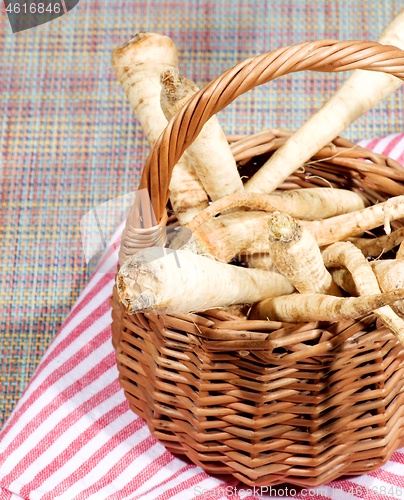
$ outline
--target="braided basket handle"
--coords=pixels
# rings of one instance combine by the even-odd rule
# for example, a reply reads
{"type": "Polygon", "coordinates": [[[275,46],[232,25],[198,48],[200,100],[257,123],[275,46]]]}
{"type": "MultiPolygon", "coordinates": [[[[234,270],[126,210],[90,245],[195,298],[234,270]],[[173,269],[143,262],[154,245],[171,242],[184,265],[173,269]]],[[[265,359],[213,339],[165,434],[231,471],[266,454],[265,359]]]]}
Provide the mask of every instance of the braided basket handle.
{"type": "MultiPolygon", "coordinates": [[[[214,115],[234,101],[238,96],[256,87],[286,74],[306,70],[325,72],[339,72],[357,69],[385,72],[404,80],[404,51],[390,45],[382,45],[375,42],[321,40],[313,42],[307,42],[285,47],[247,59],[220,75],[195,94],[188,102],[172,119],[154,146],[147,160],[143,171],[139,189],[147,189],[155,216],[155,222],[163,224],[166,216],[166,207],[169,197],[169,186],[173,168],[189,145],[195,140],[205,123],[214,115]]],[[[136,221],[143,219],[139,214],[139,209],[134,205],[128,216],[127,226],[138,227],[136,221]]]]}

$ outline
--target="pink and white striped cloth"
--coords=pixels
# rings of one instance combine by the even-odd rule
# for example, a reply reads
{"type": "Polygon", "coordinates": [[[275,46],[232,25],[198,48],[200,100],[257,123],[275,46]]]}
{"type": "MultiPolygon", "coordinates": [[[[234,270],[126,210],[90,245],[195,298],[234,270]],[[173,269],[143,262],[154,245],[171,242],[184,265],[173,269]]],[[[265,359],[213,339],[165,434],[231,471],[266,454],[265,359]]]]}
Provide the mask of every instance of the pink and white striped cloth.
{"type": "MultiPolygon", "coordinates": [[[[339,480],[315,489],[301,489],[286,485],[274,488],[251,488],[239,484],[232,478],[218,478],[210,476],[198,467],[171,454],[151,436],[145,423],[131,411],[117,380],[118,375],[111,340],[109,299],[111,294],[117,260],[116,244],[111,244],[100,264],[109,272],[95,272],[41,362],[27,389],[0,434],[0,500],[28,499],[33,500],[82,500],[86,499],[107,500],[187,500],[191,499],[240,500],[307,498],[318,500],[363,498],[364,499],[404,499],[404,449],[396,451],[390,461],[376,472],[354,478],[339,480]]],[[[396,134],[380,139],[360,143],[377,152],[387,154],[404,164],[404,134],[396,134]]],[[[116,234],[116,242],[120,233],[120,227],[116,234]]]]}

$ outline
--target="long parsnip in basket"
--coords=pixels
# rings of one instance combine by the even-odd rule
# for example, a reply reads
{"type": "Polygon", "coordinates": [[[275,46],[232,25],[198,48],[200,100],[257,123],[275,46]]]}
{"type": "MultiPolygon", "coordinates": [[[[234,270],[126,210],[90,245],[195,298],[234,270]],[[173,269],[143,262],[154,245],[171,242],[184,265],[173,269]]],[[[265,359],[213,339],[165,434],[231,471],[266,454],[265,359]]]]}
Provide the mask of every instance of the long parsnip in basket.
{"type": "Polygon", "coordinates": [[[161,313],[188,313],[192,311],[201,311],[216,307],[222,307],[231,305],[257,302],[267,297],[292,293],[294,289],[288,280],[279,274],[268,271],[242,268],[218,262],[210,258],[204,257],[185,250],[167,251],[161,247],[153,247],[137,253],[125,262],[120,269],[117,276],[117,289],[122,302],[130,313],[138,311],[161,313]]]}
{"type": "MultiPolygon", "coordinates": [[[[192,232],[197,245],[201,252],[205,252],[224,260],[229,261],[240,253],[247,254],[266,253],[270,252],[265,212],[248,211],[240,213],[244,219],[241,224],[245,224],[244,233],[237,220],[238,214],[228,214],[212,219],[216,212],[215,204],[212,204],[192,220],[187,226],[192,232]]],[[[299,224],[310,232],[320,247],[350,238],[383,225],[388,234],[390,230],[390,222],[404,218],[404,196],[391,197],[388,201],[345,214],[318,220],[298,220],[299,224]]],[[[282,210],[298,218],[293,209],[289,213],[286,207],[282,210]]],[[[274,211],[270,201],[266,209],[270,212],[274,211]]],[[[264,205],[257,204],[257,208],[264,210],[264,205]]],[[[246,193],[246,199],[253,193],[246,193]]],[[[371,252],[370,247],[367,252],[371,252]]]]}
{"type": "MultiPolygon", "coordinates": [[[[246,184],[246,191],[265,193],[271,193],[293,172],[304,165],[313,155],[342,132],[356,119],[398,88],[404,82],[394,76],[382,73],[359,70],[355,70],[352,74],[340,88],[325,104],[319,111],[315,114],[294,134],[287,141],[246,184]]],[[[380,37],[379,42],[385,45],[393,45],[400,48],[404,48],[404,9],[397,16],[380,37]]]]}
{"type": "MultiPolygon", "coordinates": [[[[156,143],[145,165],[141,186],[149,188],[163,228],[168,194],[168,184],[173,166],[185,151],[191,157],[212,202],[180,229],[170,249],[154,246],[144,248],[121,263],[117,276],[117,288],[120,299],[129,314],[140,312],[158,314],[198,312],[214,308],[224,308],[234,304],[247,304],[252,310],[250,317],[291,322],[355,319],[374,311],[404,344],[404,322],[390,309],[379,309],[404,298],[404,290],[381,290],[372,269],[359,249],[348,243],[327,249],[323,247],[384,225],[386,234],[390,232],[390,222],[404,217],[404,196],[397,196],[376,205],[378,197],[364,182],[363,194],[359,185],[355,192],[335,188],[295,190],[282,194],[265,194],[260,186],[255,192],[239,190],[240,182],[234,161],[213,162],[221,155],[215,154],[218,134],[210,134],[215,127],[207,127],[216,107],[210,102],[211,87],[217,90],[216,81],[187,101],[197,88],[179,75],[175,63],[162,73],[161,81],[163,85],[161,104],[170,122],[156,143]],[[327,267],[345,267],[352,273],[351,289],[360,296],[345,297],[327,267]],[[242,262],[245,255],[261,256],[274,270],[244,268],[227,264],[234,258],[242,262]],[[364,278],[346,263],[352,253],[361,256],[358,261],[365,269],[364,278]],[[229,166],[225,179],[214,170],[229,166]],[[210,177],[211,185],[206,183],[206,176],[210,177]],[[219,182],[221,189],[215,190],[219,182]]],[[[356,66],[380,69],[373,59],[390,58],[388,68],[400,77],[403,58],[399,50],[369,42],[359,46],[366,54],[356,66]],[[361,63],[369,58],[369,66],[361,63]]],[[[332,42],[333,47],[338,46],[329,63],[314,67],[334,70],[335,55],[357,42],[342,43],[332,42]]],[[[352,86],[349,82],[322,112],[321,116],[326,116],[352,86]]],[[[274,187],[296,168],[288,164],[285,172],[270,174],[274,187]]],[[[352,118],[364,111],[363,100],[354,96],[355,103],[352,118]]],[[[289,51],[302,50],[311,66],[310,44],[303,44],[289,51]]],[[[337,134],[334,125],[330,125],[322,136],[326,142],[337,134]]],[[[345,54],[341,68],[345,69],[355,63],[355,58],[345,54]]],[[[304,144],[305,154],[309,156],[323,145],[316,143],[314,147],[304,144]]],[[[346,186],[335,173],[330,173],[333,186],[346,186]]],[[[401,83],[397,78],[387,77],[391,89],[401,83]]],[[[234,72],[247,77],[247,69],[235,67],[234,72]]],[[[347,126],[342,113],[337,128],[347,126]]],[[[220,89],[221,105],[226,102],[224,90],[220,89]]],[[[271,73],[267,70],[261,81],[269,81],[271,73]]],[[[376,74],[374,81],[381,85],[382,78],[376,74]]],[[[300,177],[296,175],[291,181],[299,185],[300,177]]],[[[369,107],[377,101],[371,100],[365,104],[369,107]]],[[[247,185],[252,186],[258,173],[247,185]]],[[[385,79],[382,87],[386,93],[385,79]]],[[[352,180],[356,180],[353,168],[352,180]]],[[[300,70],[305,66],[297,63],[300,70]]]]}
{"type": "MultiPolygon", "coordinates": [[[[153,33],[139,33],[130,41],[114,50],[112,60],[114,69],[119,80],[151,146],[153,146],[168,123],[160,106],[160,74],[166,68],[176,69],[178,64],[178,55],[177,50],[173,42],[169,37],[153,33]]],[[[185,223],[201,210],[208,205],[207,195],[189,162],[189,157],[185,153],[174,168],[170,184],[170,200],[174,211],[181,223],[185,223]]]]}
{"type": "MultiPolygon", "coordinates": [[[[319,213],[324,218],[352,212],[365,207],[367,202],[358,194],[347,190],[327,188],[309,188],[301,190],[292,190],[276,195],[270,195],[254,193],[237,193],[223,197],[210,205],[198,214],[187,225],[186,239],[182,237],[181,231],[171,244],[172,249],[181,248],[185,241],[191,243],[189,236],[189,231],[193,233],[192,240],[195,244],[195,248],[202,252],[228,262],[245,249],[253,247],[255,241],[260,242],[262,238],[266,239],[266,222],[263,218],[264,214],[283,210],[293,217],[305,220],[314,220],[319,218],[319,213]],[[243,208],[250,209],[228,213],[229,209],[243,208]]],[[[265,239],[264,252],[269,251],[265,239]]],[[[256,252],[262,251],[257,247],[256,252]]]]}
{"type": "MultiPolygon", "coordinates": [[[[326,248],[323,252],[323,256],[324,262],[327,267],[344,267],[348,269],[352,276],[356,289],[362,296],[380,293],[381,291],[376,277],[369,263],[361,251],[350,242],[337,242],[326,248]]],[[[401,342],[404,342],[404,321],[394,312],[392,308],[387,306],[373,310],[373,312],[398,337],[401,342]]]]}
{"type": "MultiPolygon", "coordinates": [[[[206,122],[195,141],[188,147],[187,152],[197,175],[211,199],[215,200],[232,193],[244,191],[243,183],[238,172],[236,164],[225,135],[215,115],[206,122]]],[[[161,74],[161,107],[166,117],[169,121],[189,100],[199,89],[193,82],[179,74],[176,68],[167,67],[161,74]]]]}
{"type": "Polygon", "coordinates": [[[267,299],[255,305],[250,314],[250,319],[264,319],[289,322],[293,323],[315,321],[340,321],[344,319],[354,319],[359,318],[381,307],[391,304],[404,297],[404,289],[379,294],[356,297],[336,297],[328,295],[318,294],[294,294],[286,296],[280,296],[267,299]]]}

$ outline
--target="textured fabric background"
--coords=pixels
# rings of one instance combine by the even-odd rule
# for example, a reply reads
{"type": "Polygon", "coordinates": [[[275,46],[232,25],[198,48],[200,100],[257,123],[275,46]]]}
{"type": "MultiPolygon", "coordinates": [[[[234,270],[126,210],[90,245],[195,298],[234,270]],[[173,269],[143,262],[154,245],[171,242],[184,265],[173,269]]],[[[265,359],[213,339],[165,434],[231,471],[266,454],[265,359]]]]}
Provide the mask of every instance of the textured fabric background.
{"type": "MultiPolygon", "coordinates": [[[[23,391],[34,369],[87,280],[89,273],[81,247],[80,220],[88,210],[101,203],[130,191],[136,187],[148,148],[141,131],[111,70],[111,48],[126,41],[139,31],[155,31],[170,35],[179,47],[182,71],[201,85],[244,58],[288,44],[323,38],[375,40],[392,17],[402,8],[402,2],[303,0],[277,2],[244,0],[215,2],[195,0],[145,1],[82,0],[68,15],[22,33],[12,34],[2,1],[0,8],[0,140],[2,183],[0,325],[1,377],[0,416],[3,423],[23,391]]],[[[267,127],[295,129],[323,102],[343,76],[304,73],[285,77],[242,97],[220,115],[225,131],[230,133],[255,132],[267,127]]],[[[400,91],[349,129],[345,135],[353,140],[402,131],[403,92],[400,91]]]]}

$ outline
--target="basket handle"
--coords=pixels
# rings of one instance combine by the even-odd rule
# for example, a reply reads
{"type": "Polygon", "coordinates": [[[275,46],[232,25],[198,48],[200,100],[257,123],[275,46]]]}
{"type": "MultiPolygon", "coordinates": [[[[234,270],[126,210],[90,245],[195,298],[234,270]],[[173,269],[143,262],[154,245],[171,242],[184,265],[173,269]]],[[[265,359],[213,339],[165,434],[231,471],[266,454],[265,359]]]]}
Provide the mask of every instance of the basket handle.
{"type": "MultiPolygon", "coordinates": [[[[139,189],[147,189],[156,221],[162,225],[166,216],[166,207],[169,197],[169,186],[173,168],[189,145],[195,140],[205,123],[214,115],[227,106],[242,94],[256,87],[286,74],[306,70],[325,72],[339,72],[357,69],[385,72],[404,80],[404,51],[390,45],[383,45],[375,42],[321,40],[313,42],[307,42],[285,47],[247,59],[226,71],[197,92],[188,102],[171,120],[154,146],[144,166],[139,189]]],[[[139,213],[139,207],[134,205],[128,215],[127,226],[134,228],[139,227],[138,220],[143,220],[139,213]]],[[[125,242],[125,230],[121,239],[125,242]]]]}

